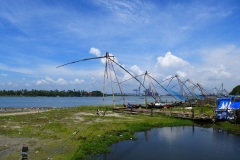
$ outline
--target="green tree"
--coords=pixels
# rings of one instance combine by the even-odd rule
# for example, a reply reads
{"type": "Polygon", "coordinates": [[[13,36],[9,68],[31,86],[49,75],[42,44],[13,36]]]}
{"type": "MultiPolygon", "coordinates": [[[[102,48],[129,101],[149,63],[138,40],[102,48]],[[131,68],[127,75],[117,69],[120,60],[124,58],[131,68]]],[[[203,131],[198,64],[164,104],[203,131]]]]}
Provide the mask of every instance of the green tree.
{"type": "Polygon", "coordinates": [[[235,87],[234,87],[232,91],[231,90],[230,95],[235,95],[240,94],[240,85],[239,85],[235,87]]]}
{"type": "Polygon", "coordinates": [[[100,91],[92,91],[92,96],[102,96],[104,94],[100,91]]]}

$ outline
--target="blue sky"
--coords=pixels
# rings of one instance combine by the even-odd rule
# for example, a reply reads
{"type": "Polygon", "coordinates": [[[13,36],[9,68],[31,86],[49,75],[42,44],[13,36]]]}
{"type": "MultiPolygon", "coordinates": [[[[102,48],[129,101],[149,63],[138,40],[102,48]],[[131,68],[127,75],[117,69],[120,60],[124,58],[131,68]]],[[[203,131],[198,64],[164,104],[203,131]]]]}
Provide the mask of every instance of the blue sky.
{"type": "MultiPolygon", "coordinates": [[[[177,74],[182,79],[189,79],[209,90],[215,87],[219,88],[223,82],[226,91],[231,91],[240,81],[240,35],[240,2],[232,0],[179,1],[175,0],[170,1],[140,0],[74,0],[70,1],[52,0],[0,0],[0,90],[37,89],[50,90],[54,89],[63,90],[71,89],[92,91],[93,90],[102,90],[103,86],[104,64],[100,59],[81,62],[57,68],[57,66],[73,61],[103,55],[108,52],[116,57],[116,61],[136,76],[147,71],[156,79],[160,81],[177,74]]],[[[124,71],[116,67],[120,82],[130,77],[124,71]]],[[[131,91],[138,86],[136,82],[129,83],[125,91],[131,91]]],[[[110,86],[109,77],[106,86],[110,86]]]]}

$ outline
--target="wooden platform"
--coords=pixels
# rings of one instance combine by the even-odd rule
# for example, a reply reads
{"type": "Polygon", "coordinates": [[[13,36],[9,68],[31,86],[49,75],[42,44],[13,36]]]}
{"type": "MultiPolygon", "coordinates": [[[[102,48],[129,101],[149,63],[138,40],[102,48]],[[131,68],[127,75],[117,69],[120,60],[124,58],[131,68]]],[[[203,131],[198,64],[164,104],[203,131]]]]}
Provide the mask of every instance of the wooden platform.
{"type": "Polygon", "coordinates": [[[157,109],[151,109],[133,108],[128,108],[122,107],[124,108],[113,108],[113,112],[123,113],[134,114],[143,113],[150,114],[152,116],[153,114],[157,114],[159,113],[169,115],[174,118],[178,118],[187,119],[195,121],[213,121],[214,118],[211,116],[207,114],[196,114],[193,112],[183,112],[167,110],[161,109],[163,110],[157,109]]]}

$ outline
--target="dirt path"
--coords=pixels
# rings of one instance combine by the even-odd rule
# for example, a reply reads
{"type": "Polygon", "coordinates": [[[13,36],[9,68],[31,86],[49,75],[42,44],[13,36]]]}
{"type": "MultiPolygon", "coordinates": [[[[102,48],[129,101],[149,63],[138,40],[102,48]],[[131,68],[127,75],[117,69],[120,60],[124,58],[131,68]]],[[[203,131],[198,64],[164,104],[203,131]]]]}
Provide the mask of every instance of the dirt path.
{"type": "Polygon", "coordinates": [[[19,153],[19,159],[21,156],[21,152],[23,145],[24,144],[28,144],[28,146],[32,148],[34,147],[30,145],[30,144],[35,141],[39,141],[38,140],[37,138],[25,138],[13,137],[9,137],[2,135],[0,135],[0,140],[2,147],[0,149],[0,159],[4,158],[7,155],[9,155],[14,152],[18,151],[19,153]]]}
{"type": "Polygon", "coordinates": [[[36,113],[43,112],[45,111],[28,111],[26,112],[8,112],[0,113],[0,116],[5,116],[14,115],[18,115],[31,114],[36,113]]]}
{"type": "Polygon", "coordinates": [[[0,108],[0,116],[4,116],[15,115],[32,114],[35,113],[44,112],[49,110],[53,108],[0,108]]]}

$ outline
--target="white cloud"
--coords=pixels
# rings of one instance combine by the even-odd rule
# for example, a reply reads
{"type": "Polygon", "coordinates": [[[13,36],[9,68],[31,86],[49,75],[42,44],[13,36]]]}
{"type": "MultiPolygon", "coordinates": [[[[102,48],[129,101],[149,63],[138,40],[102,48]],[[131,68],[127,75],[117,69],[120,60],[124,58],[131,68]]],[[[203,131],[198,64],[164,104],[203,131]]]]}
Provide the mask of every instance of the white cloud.
{"type": "Polygon", "coordinates": [[[8,85],[12,85],[13,83],[9,81],[8,84],[8,85]]]}
{"type": "Polygon", "coordinates": [[[157,62],[156,66],[167,67],[178,67],[185,66],[189,65],[189,63],[178,57],[171,54],[170,50],[169,52],[166,53],[164,57],[161,57],[161,56],[157,58],[157,62]]]}
{"type": "Polygon", "coordinates": [[[91,48],[90,49],[89,53],[94,55],[98,57],[102,56],[101,55],[101,51],[98,49],[93,47],[91,48]]]}
{"type": "Polygon", "coordinates": [[[1,74],[1,76],[5,76],[5,77],[9,75],[7,74],[1,74]]]}
{"type": "Polygon", "coordinates": [[[45,80],[49,83],[51,83],[59,85],[63,85],[68,84],[68,82],[62,78],[58,78],[57,80],[53,80],[52,78],[46,77],[45,80]]]}
{"type": "Polygon", "coordinates": [[[163,80],[165,80],[169,79],[173,77],[172,75],[169,75],[163,78],[163,80]]]}
{"type": "Polygon", "coordinates": [[[54,80],[54,83],[60,85],[64,85],[68,84],[68,82],[62,78],[58,78],[55,82],[54,80]]]}
{"type": "Polygon", "coordinates": [[[143,74],[143,70],[142,72],[139,67],[136,65],[135,65],[130,68],[132,72],[136,74],[137,75],[139,75],[143,74]]]}
{"type": "Polygon", "coordinates": [[[72,84],[80,84],[84,83],[84,80],[75,79],[74,81],[69,81],[62,79],[64,78],[59,78],[56,80],[53,79],[49,77],[45,77],[47,78],[40,80],[36,81],[35,85],[36,84],[37,85],[48,84],[63,85],[68,85],[69,83],[72,84]]]}
{"type": "Polygon", "coordinates": [[[35,84],[37,85],[48,84],[50,83],[43,79],[41,80],[37,80],[35,84]]]}
{"type": "Polygon", "coordinates": [[[200,83],[202,83],[210,88],[218,87],[219,86],[223,83],[224,83],[226,88],[230,90],[234,87],[239,84],[240,77],[237,75],[240,75],[240,70],[238,69],[239,63],[239,61],[240,49],[238,48],[234,45],[226,45],[224,46],[218,46],[211,48],[206,48],[199,50],[197,54],[202,56],[201,57],[201,64],[197,64],[195,68],[195,72],[192,72],[191,76],[196,78],[195,79],[200,83]]]}
{"type": "MultiPolygon", "coordinates": [[[[101,51],[99,49],[92,47],[91,49],[90,47],[90,52],[88,53],[95,55],[97,57],[101,57],[101,51]]],[[[109,53],[109,56],[113,56],[114,57],[110,57],[110,59],[115,60],[113,61],[118,62],[117,58],[115,57],[114,56],[113,54],[109,53]]],[[[106,62],[106,58],[101,58],[101,61],[104,65],[106,62]]],[[[103,56],[105,56],[104,54],[103,56]]]]}
{"type": "Polygon", "coordinates": [[[46,77],[45,80],[50,82],[54,82],[54,80],[52,78],[46,77]]]}
{"type": "Polygon", "coordinates": [[[205,70],[201,72],[201,76],[205,79],[203,80],[212,81],[218,81],[229,78],[231,77],[231,73],[228,72],[223,70],[219,70],[218,68],[210,68],[207,70],[205,70]]]}
{"type": "Polygon", "coordinates": [[[28,83],[25,83],[25,86],[32,86],[28,83]]]}
{"type": "Polygon", "coordinates": [[[70,81],[71,84],[80,84],[84,83],[84,80],[75,79],[74,81],[70,81]]]}
{"type": "Polygon", "coordinates": [[[187,78],[187,74],[186,73],[181,71],[177,71],[176,73],[179,77],[186,78],[187,78]]]}
{"type": "Polygon", "coordinates": [[[233,75],[231,73],[224,71],[219,71],[220,76],[228,78],[229,78],[233,75]]]}
{"type": "Polygon", "coordinates": [[[193,72],[194,74],[195,67],[191,65],[190,64],[190,63],[186,61],[181,58],[174,55],[170,52],[170,51],[166,53],[165,56],[160,56],[157,58],[157,62],[154,69],[153,74],[155,75],[156,79],[160,79],[165,80],[176,75],[177,75],[182,78],[187,78],[192,75],[193,72]]]}

